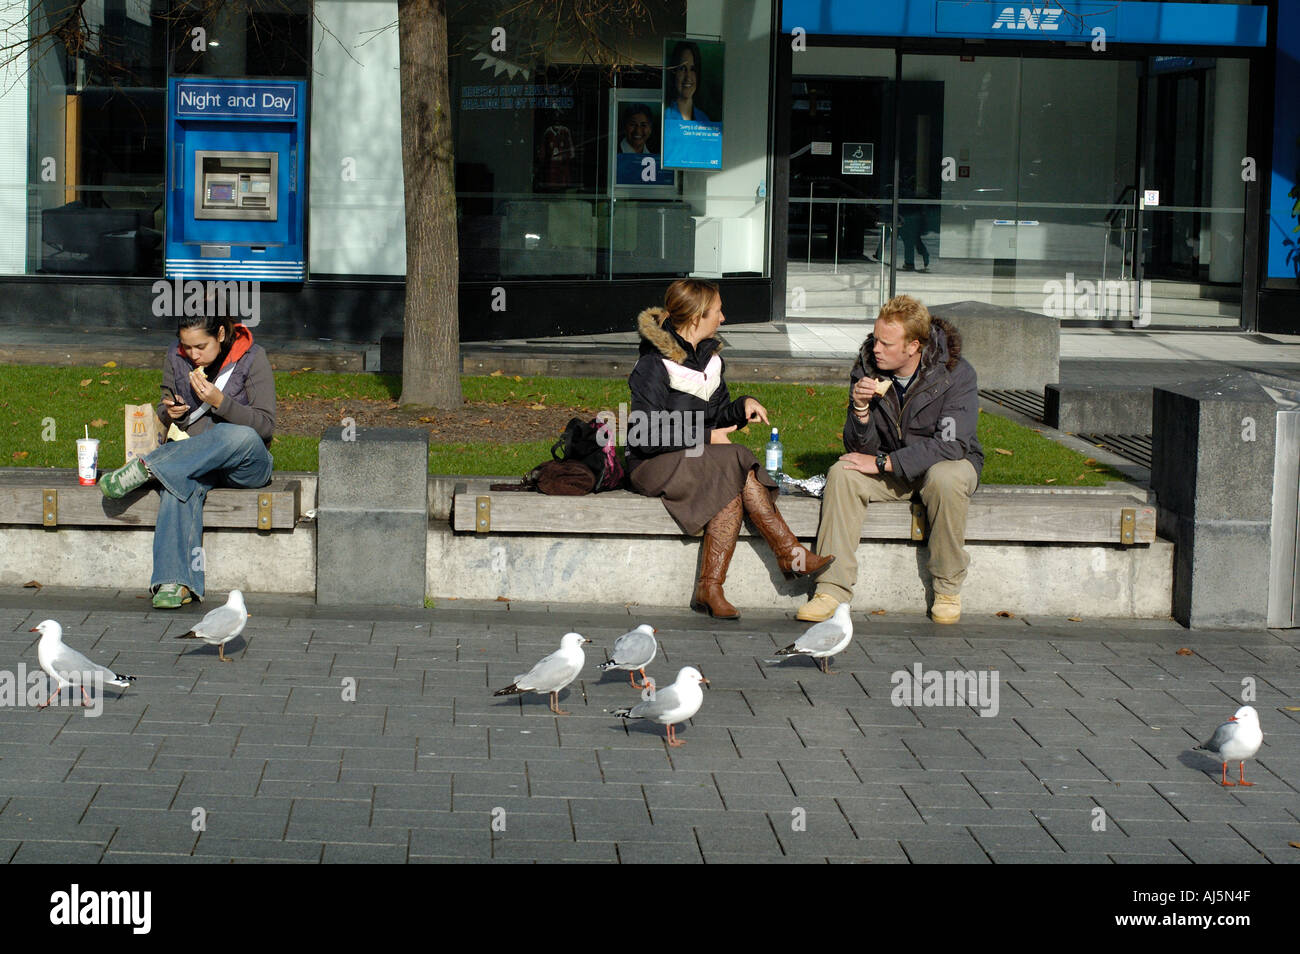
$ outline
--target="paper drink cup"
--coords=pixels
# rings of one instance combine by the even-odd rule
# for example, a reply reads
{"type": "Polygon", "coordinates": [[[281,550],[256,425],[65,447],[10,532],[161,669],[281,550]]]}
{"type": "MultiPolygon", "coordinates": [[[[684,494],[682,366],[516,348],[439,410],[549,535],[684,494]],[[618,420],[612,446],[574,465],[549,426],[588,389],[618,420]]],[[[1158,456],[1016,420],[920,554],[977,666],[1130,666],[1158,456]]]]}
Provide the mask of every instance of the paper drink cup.
{"type": "Polygon", "coordinates": [[[99,439],[87,438],[77,439],[78,480],[80,485],[87,486],[92,486],[96,484],[99,446],[99,439]]]}

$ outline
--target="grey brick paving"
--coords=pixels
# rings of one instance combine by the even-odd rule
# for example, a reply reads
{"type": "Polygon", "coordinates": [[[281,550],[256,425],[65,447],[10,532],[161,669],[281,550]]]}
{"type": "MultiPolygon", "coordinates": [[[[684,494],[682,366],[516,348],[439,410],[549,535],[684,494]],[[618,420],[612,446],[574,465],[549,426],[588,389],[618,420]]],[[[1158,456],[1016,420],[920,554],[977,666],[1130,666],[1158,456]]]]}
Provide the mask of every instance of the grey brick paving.
{"type": "MultiPolygon", "coordinates": [[[[723,627],[676,607],[617,609],[445,601],[433,611],[323,611],[304,601],[256,600],[257,627],[222,666],[208,647],[175,650],[170,639],[198,615],[148,612],[130,596],[49,588],[39,594],[0,586],[0,632],[13,633],[11,665],[37,666],[26,630],[42,617],[62,618],[67,636],[94,657],[139,673],[138,683],[121,695],[109,693],[97,718],[78,708],[0,708],[0,862],[27,863],[781,862],[968,863],[1300,863],[1292,842],[1300,830],[1300,714],[1284,710],[1300,691],[1300,639],[1294,632],[1187,632],[1168,621],[977,620],[942,630],[918,616],[866,616],[854,644],[834,662],[840,674],[826,677],[804,661],[764,662],[803,630],[790,613],[748,614],[740,627],[723,627]],[[572,717],[552,716],[542,695],[497,700],[491,696],[574,628],[606,644],[628,628],[630,616],[655,622],[662,651],[651,672],[663,681],[682,665],[696,664],[712,681],[700,714],[678,729],[687,746],[669,749],[661,726],[612,720],[609,711],[639,699],[623,678],[588,670],[561,696],[572,717]],[[1191,749],[1236,707],[1244,676],[1254,677],[1266,746],[1246,770],[1254,788],[1220,788],[1216,761],[1191,749]],[[998,715],[984,718],[974,705],[892,705],[892,675],[918,664],[925,670],[999,671],[998,715]],[[342,679],[357,679],[356,701],[343,700],[342,679]]],[[[604,645],[590,651],[589,664],[606,658],[604,645]]]]}

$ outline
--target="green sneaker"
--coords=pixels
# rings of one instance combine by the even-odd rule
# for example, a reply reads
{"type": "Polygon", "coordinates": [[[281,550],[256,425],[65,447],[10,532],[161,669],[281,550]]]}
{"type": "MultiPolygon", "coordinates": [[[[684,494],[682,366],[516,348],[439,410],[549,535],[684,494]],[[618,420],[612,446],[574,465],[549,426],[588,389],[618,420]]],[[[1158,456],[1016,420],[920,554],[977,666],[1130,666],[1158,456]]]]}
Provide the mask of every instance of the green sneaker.
{"type": "Polygon", "coordinates": [[[111,499],[119,499],[149,482],[152,478],[141,459],[137,458],[124,466],[105,475],[100,479],[99,486],[104,496],[111,499]]]}
{"type": "Polygon", "coordinates": [[[188,588],[181,584],[173,583],[161,584],[153,597],[152,604],[154,608],[163,609],[175,609],[191,602],[192,596],[188,588]]]}

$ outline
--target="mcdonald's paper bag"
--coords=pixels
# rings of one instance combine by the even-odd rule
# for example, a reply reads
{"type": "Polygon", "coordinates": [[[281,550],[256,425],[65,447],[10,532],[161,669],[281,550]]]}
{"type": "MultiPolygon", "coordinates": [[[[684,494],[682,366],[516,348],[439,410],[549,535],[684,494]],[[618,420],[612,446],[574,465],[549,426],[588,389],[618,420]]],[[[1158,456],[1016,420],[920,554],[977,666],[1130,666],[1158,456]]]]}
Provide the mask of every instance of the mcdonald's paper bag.
{"type": "Polygon", "coordinates": [[[125,408],[125,460],[128,464],[133,459],[147,455],[162,443],[162,428],[152,404],[133,405],[127,404],[125,408]]]}

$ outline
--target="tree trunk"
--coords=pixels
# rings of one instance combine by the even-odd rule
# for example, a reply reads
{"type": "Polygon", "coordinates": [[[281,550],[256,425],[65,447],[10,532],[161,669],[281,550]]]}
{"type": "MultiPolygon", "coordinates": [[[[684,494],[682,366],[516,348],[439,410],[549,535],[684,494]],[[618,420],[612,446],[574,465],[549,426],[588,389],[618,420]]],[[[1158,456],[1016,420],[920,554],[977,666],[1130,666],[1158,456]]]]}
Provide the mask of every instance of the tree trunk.
{"type": "Polygon", "coordinates": [[[447,53],[448,43],[446,0],[398,0],[398,20],[406,247],[403,370],[401,403],[450,408],[461,406],[458,310],[458,247],[447,53]]]}

